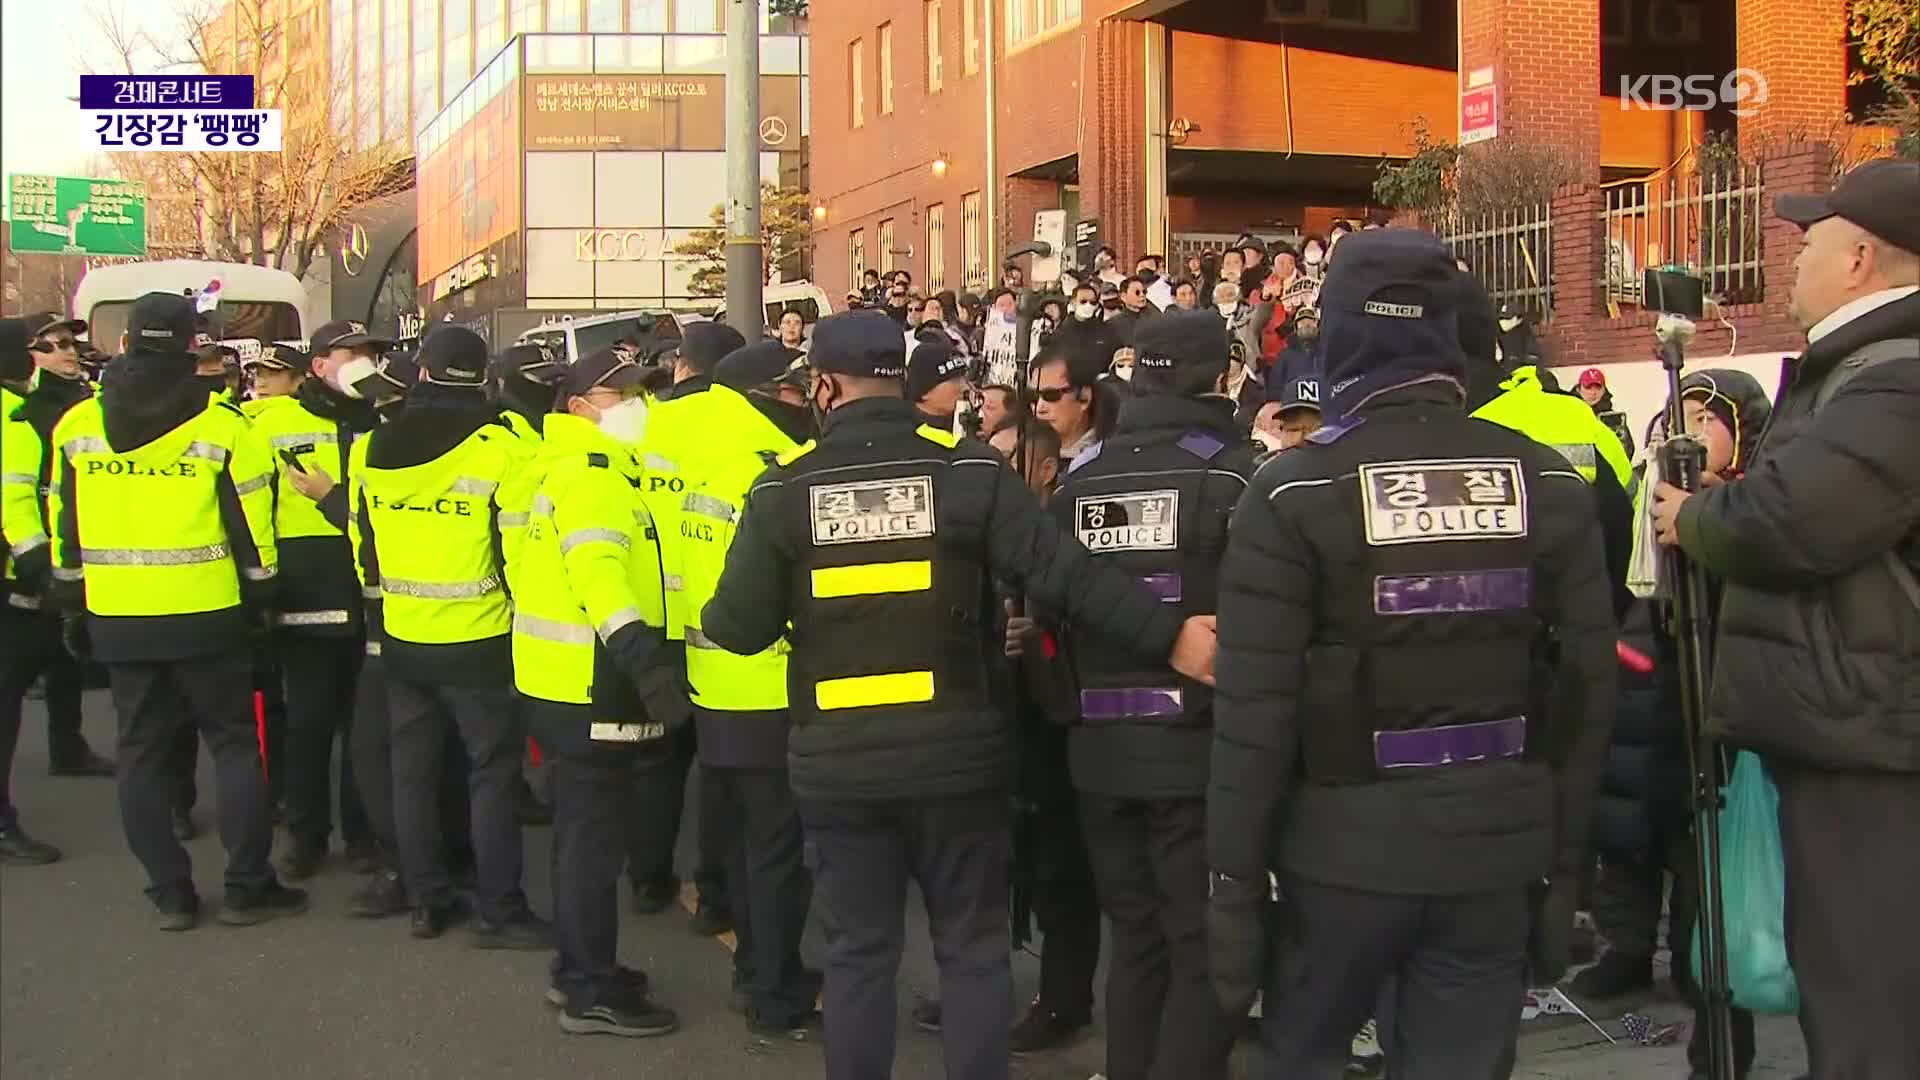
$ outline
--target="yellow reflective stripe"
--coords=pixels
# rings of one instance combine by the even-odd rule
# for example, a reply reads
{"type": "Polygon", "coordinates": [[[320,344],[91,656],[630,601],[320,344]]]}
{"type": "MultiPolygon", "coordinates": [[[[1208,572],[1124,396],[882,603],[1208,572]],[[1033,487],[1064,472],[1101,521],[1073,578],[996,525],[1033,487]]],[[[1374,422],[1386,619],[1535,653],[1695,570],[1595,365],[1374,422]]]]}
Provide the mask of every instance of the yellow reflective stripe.
{"type": "Polygon", "coordinates": [[[595,631],[587,625],[571,623],[539,617],[516,611],[513,623],[513,632],[532,638],[566,644],[584,645],[593,643],[595,631]]]}
{"type": "Polygon", "coordinates": [[[822,599],[866,595],[925,591],[931,587],[931,561],[918,560],[815,568],[811,573],[812,597],[822,599]]]}
{"type": "Polygon", "coordinates": [[[560,545],[562,556],[566,555],[580,545],[591,543],[607,543],[614,544],[624,549],[629,549],[631,545],[630,537],[625,531],[605,528],[584,528],[575,530],[561,538],[560,545]]]}
{"type": "Polygon", "coordinates": [[[278,435],[271,438],[269,443],[276,449],[289,448],[306,444],[328,444],[337,445],[338,441],[337,433],[333,431],[318,431],[312,432],[278,435]]]}
{"type": "Polygon", "coordinates": [[[775,459],[777,465],[785,466],[790,464],[814,450],[817,444],[813,439],[780,454],[775,459]]]}
{"type": "Polygon", "coordinates": [[[327,609],[314,611],[286,612],[276,615],[274,619],[275,624],[285,627],[348,625],[353,617],[349,611],[342,609],[327,609]]]}
{"type": "Polygon", "coordinates": [[[2,473],[0,477],[0,484],[29,486],[37,489],[39,482],[38,478],[35,474],[15,473],[2,473]]]}
{"type": "Polygon", "coordinates": [[[821,710],[830,710],[927,702],[934,698],[934,680],[932,671],[906,672],[823,680],[815,684],[816,707],[821,710]]]}
{"type": "Polygon", "coordinates": [[[490,575],[476,581],[445,583],[424,582],[383,577],[381,584],[384,595],[408,597],[422,599],[441,599],[448,600],[471,599],[488,595],[499,590],[502,584],[496,576],[490,575]]]}
{"type": "Polygon", "coordinates": [[[499,485],[494,481],[482,478],[462,477],[455,480],[447,489],[450,493],[478,495],[491,495],[499,485]]]}
{"type": "Polygon", "coordinates": [[[83,453],[94,453],[111,454],[113,451],[104,438],[93,436],[80,436],[69,440],[61,446],[63,453],[69,457],[83,453]]]}
{"type": "Polygon", "coordinates": [[[601,640],[607,641],[618,632],[628,626],[642,621],[637,609],[629,607],[617,610],[600,623],[596,629],[601,640]]]}
{"type": "Polygon", "coordinates": [[[37,533],[27,537],[12,545],[10,549],[10,555],[16,559],[37,548],[51,542],[44,533],[37,533]]]}
{"type": "Polygon", "coordinates": [[[236,495],[242,497],[264,489],[272,482],[272,476],[268,474],[235,484],[236,495]]]}
{"type": "Polygon", "coordinates": [[[497,518],[498,524],[503,528],[509,528],[524,527],[528,524],[529,516],[528,512],[501,512],[497,518]]]}
{"type": "Polygon", "coordinates": [[[182,453],[181,457],[195,457],[216,462],[226,462],[228,455],[227,448],[218,444],[204,441],[196,441],[189,444],[182,453]]]}
{"type": "Polygon", "coordinates": [[[225,543],[202,546],[170,549],[145,549],[81,548],[82,564],[163,566],[203,564],[229,558],[230,550],[225,543]]]}
{"type": "Polygon", "coordinates": [[[951,449],[958,446],[959,438],[950,431],[946,431],[924,424],[916,427],[916,432],[919,436],[944,447],[951,449]]]}

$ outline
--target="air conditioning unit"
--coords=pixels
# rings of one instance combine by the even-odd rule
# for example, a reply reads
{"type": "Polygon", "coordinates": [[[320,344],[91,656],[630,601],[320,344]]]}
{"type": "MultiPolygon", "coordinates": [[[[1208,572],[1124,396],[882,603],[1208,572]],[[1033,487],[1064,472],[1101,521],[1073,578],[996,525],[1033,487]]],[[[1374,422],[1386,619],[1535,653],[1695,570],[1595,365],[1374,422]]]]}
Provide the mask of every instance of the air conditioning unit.
{"type": "Polygon", "coordinates": [[[1702,39],[1702,15],[1701,4],[1682,0],[1655,0],[1648,7],[1647,39],[1650,44],[1661,46],[1688,46],[1700,44],[1702,39]]]}

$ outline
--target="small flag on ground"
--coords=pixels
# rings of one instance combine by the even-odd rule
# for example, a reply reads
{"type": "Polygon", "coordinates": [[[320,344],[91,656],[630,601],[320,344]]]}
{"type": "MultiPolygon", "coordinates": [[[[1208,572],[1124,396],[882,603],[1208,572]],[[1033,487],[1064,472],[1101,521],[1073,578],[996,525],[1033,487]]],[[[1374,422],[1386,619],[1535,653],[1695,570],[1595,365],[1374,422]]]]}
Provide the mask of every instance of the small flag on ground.
{"type": "Polygon", "coordinates": [[[1611,1043],[1618,1041],[1574,1003],[1559,988],[1529,989],[1523,1006],[1522,1021],[1528,1021],[1542,1015],[1576,1015],[1597,1031],[1611,1043]]]}

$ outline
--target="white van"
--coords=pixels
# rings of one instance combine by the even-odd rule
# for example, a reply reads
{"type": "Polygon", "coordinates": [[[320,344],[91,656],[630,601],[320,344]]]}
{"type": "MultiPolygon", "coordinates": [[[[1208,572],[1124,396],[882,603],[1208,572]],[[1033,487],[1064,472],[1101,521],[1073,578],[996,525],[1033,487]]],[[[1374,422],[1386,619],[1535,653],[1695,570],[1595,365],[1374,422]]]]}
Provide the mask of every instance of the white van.
{"type": "MultiPolygon", "coordinates": [[[[777,328],[780,316],[789,310],[799,311],[808,330],[821,318],[834,313],[836,309],[827,293],[813,282],[797,281],[763,286],[763,306],[765,310],[765,327],[777,328]]],[[[712,315],[714,321],[725,321],[724,305],[712,315]]]]}
{"type": "Polygon", "coordinates": [[[162,260],[97,267],[86,272],[74,294],[72,315],[89,323],[89,340],[102,351],[118,352],[133,302],[151,291],[197,296],[217,284],[219,303],[214,313],[222,338],[305,342],[316,323],[309,311],[306,291],[294,274],[270,267],[200,260],[162,260]]]}
{"type": "Polygon", "coordinates": [[[540,344],[572,363],[635,333],[638,326],[650,326],[655,338],[678,339],[683,328],[691,323],[706,321],[704,316],[689,313],[640,310],[631,310],[578,317],[569,315],[546,321],[520,334],[514,344],[540,344]]]}

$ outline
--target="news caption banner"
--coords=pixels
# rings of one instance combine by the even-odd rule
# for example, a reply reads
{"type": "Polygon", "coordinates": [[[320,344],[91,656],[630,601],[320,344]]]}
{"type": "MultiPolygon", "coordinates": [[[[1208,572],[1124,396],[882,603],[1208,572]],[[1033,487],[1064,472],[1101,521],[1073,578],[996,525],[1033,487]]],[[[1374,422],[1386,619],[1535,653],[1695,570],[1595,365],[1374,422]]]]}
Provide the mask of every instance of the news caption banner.
{"type": "Polygon", "coordinates": [[[82,75],[79,103],[98,148],[108,152],[279,152],[283,146],[282,110],[254,108],[254,78],[250,75],[182,75],[82,75]]]}

